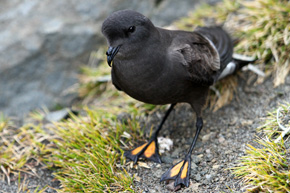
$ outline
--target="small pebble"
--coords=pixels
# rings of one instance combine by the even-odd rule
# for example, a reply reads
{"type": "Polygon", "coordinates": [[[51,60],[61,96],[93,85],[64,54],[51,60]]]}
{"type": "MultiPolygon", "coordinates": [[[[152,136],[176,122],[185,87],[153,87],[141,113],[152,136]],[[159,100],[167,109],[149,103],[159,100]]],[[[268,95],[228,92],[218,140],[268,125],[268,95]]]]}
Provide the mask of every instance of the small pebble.
{"type": "Polygon", "coordinates": [[[194,169],[198,167],[194,162],[191,162],[191,169],[194,169]]]}
{"type": "Polygon", "coordinates": [[[212,175],[211,174],[207,174],[206,176],[205,174],[206,179],[210,181],[212,179],[212,175]]]}
{"type": "Polygon", "coordinates": [[[212,160],[213,156],[212,154],[207,154],[206,157],[208,162],[210,162],[212,160]]]}
{"type": "Polygon", "coordinates": [[[203,184],[206,185],[210,184],[210,181],[206,179],[206,180],[203,181],[203,184]]]}
{"type": "Polygon", "coordinates": [[[196,164],[199,164],[201,160],[201,158],[197,156],[193,156],[195,157],[192,157],[192,162],[196,164]]]}
{"type": "Polygon", "coordinates": [[[219,143],[223,143],[225,140],[225,138],[223,137],[221,137],[218,139],[219,143]]]}
{"type": "Polygon", "coordinates": [[[177,159],[173,160],[172,164],[174,165],[181,161],[181,159],[177,159]]]}
{"type": "Polygon", "coordinates": [[[203,154],[198,155],[199,158],[202,159],[203,158],[203,154]]]}
{"type": "Polygon", "coordinates": [[[173,160],[171,156],[162,156],[161,158],[163,163],[172,164],[173,162],[173,160]]]}
{"type": "Polygon", "coordinates": [[[207,174],[207,170],[205,169],[201,171],[200,174],[201,176],[205,176],[203,175],[207,174]]]}
{"type": "Polygon", "coordinates": [[[177,148],[172,152],[171,157],[175,157],[175,158],[179,156],[179,153],[183,150],[181,148],[177,148]]]}
{"type": "Polygon", "coordinates": [[[213,165],[212,169],[213,168],[215,170],[216,170],[221,166],[219,165],[213,165]]]}
{"type": "Polygon", "coordinates": [[[202,141],[205,142],[209,140],[212,134],[213,133],[208,133],[210,134],[207,134],[202,137],[202,141]]]}
{"type": "Polygon", "coordinates": [[[201,180],[201,175],[199,173],[193,178],[198,182],[201,180]]]}

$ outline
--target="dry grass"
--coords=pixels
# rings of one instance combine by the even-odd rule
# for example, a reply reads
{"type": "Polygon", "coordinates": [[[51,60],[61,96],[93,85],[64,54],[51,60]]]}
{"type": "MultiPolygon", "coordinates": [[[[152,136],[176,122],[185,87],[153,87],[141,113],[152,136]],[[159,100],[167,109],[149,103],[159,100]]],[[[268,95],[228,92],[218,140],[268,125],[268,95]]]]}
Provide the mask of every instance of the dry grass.
{"type": "Polygon", "coordinates": [[[38,160],[39,155],[45,154],[47,146],[43,142],[46,140],[51,140],[51,137],[44,132],[40,125],[34,125],[30,124],[24,126],[20,128],[16,128],[10,124],[8,127],[4,127],[0,134],[1,141],[0,144],[0,165],[1,169],[7,180],[8,184],[10,184],[10,175],[17,176],[19,172],[24,172],[36,176],[35,169],[31,169],[35,163],[37,166],[40,162],[39,158],[38,160]]]}
{"type": "Polygon", "coordinates": [[[238,81],[237,77],[233,76],[229,76],[231,77],[226,77],[225,79],[219,80],[221,81],[212,88],[213,91],[209,98],[210,107],[214,112],[216,111],[227,104],[229,104],[232,100],[234,97],[238,83],[238,81]]]}
{"type": "MultiPolygon", "coordinates": [[[[25,192],[29,191],[28,184],[29,180],[28,176],[32,176],[39,177],[36,171],[36,167],[43,166],[41,157],[42,157],[47,153],[47,149],[49,146],[49,144],[45,144],[45,141],[52,140],[53,136],[48,134],[43,130],[42,125],[38,124],[28,124],[22,127],[18,128],[14,125],[12,120],[5,119],[3,115],[0,119],[0,178],[5,181],[10,185],[12,181],[14,182],[18,182],[18,192],[25,192]]],[[[44,192],[47,187],[43,187],[41,190],[38,186],[34,192],[44,192]]]]}

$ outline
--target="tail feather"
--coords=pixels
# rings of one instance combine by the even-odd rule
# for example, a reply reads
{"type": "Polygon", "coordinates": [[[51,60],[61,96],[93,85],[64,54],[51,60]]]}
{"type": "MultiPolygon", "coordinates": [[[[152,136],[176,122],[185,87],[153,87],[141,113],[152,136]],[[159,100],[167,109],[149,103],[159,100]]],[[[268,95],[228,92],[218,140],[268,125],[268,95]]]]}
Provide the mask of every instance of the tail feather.
{"type": "Polygon", "coordinates": [[[237,54],[233,54],[233,60],[229,63],[227,65],[222,72],[218,78],[218,80],[219,80],[229,75],[234,73],[239,70],[243,67],[247,65],[256,61],[256,59],[255,57],[251,57],[237,54]]]}

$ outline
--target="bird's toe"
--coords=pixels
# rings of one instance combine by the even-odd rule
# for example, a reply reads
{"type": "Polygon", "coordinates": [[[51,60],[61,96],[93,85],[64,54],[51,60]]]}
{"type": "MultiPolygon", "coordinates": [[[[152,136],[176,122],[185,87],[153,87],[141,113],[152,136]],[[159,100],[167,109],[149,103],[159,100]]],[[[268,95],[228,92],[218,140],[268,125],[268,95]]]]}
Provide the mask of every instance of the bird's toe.
{"type": "Polygon", "coordinates": [[[160,154],[159,156],[158,147],[156,140],[152,140],[154,141],[149,141],[149,142],[137,147],[138,148],[132,149],[134,150],[127,151],[124,153],[125,157],[130,159],[131,160],[135,163],[137,162],[140,157],[145,158],[149,160],[153,161],[157,163],[161,163],[160,154]]]}
{"type": "Polygon", "coordinates": [[[178,186],[183,185],[187,187],[189,186],[190,168],[191,163],[190,156],[187,156],[185,159],[172,166],[172,167],[163,174],[160,181],[170,180],[174,180],[174,186],[176,187],[180,187],[178,186]]]}

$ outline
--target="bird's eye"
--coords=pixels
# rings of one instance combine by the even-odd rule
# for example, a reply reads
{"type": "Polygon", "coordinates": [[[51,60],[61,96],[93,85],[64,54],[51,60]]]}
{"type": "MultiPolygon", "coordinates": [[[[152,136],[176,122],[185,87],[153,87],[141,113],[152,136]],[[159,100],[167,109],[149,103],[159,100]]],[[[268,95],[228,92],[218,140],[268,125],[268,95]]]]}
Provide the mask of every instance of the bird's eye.
{"type": "Polygon", "coordinates": [[[133,33],[135,31],[136,27],[134,26],[130,26],[128,29],[129,34],[130,33],[133,33]]]}

